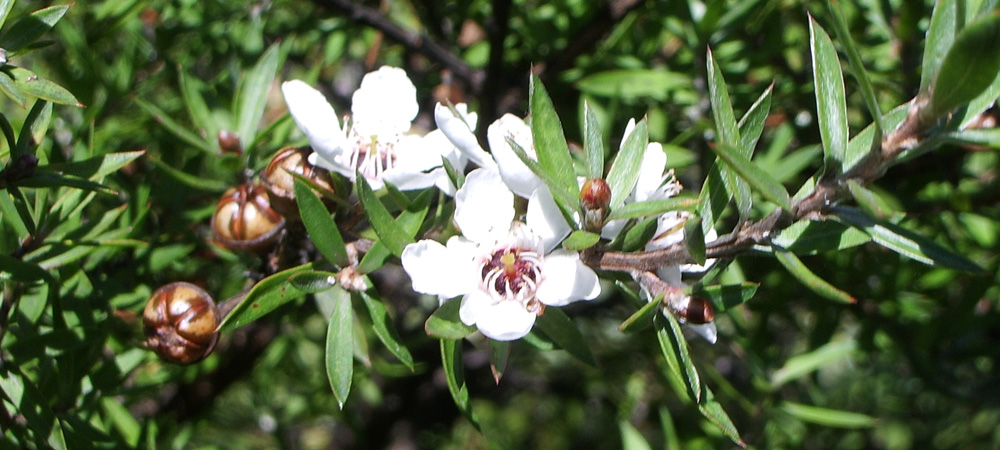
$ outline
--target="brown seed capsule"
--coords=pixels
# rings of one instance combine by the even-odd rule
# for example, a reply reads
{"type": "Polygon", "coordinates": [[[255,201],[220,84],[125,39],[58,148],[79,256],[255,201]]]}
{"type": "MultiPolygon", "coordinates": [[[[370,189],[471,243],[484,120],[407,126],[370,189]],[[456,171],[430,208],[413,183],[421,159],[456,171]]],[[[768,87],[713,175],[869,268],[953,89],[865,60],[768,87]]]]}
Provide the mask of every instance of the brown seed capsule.
{"type": "Polygon", "coordinates": [[[609,208],[611,197],[611,191],[609,185],[604,179],[598,178],[590,178],[585,181],[581,189],[579,198],[584,210],[584,228],[588,231],[599,232],[604,225],[605,220],[609,212],[609,208]]]}
{"type": "Polygon", "coordinates": [[[146,337],[145,346],[155,351],[160,357],[169,362],[186,365],[200,361],[211,353],[218,338],[217,328],[219,321],[215,303],[211,296],[199,287],[189,283],[175,282],[159,288],[148,301],[143,314],[143,320],[146,337]]]}
{"type": "Polygon", "coordinates": [[[689,301],[686,307],[677,311],[678,315],[689,323],[694,324],[706,324],[714,321],[714,310],[710,302],[704,298],[700,297],[692,296],[689,301]]]}
{"type": "Polygon", "coordinates": [[[212,218],[211,226],[216,242],[228,249],[257,251],[265,249],[275,241],[285,223],[285,219],[272,208],[266,191],[258,184],[246,183],[226,191],[218,203],[217,208],[212,218]]]}
{"type": "Polygon", "coordinates": [[[227,130],[220,130],[217,136],[218,142],[223,153],[239,155],[243,153],[243,147],[239,136],[234,132],[227,130]]]}
{"type": "Polygon", "coordinates": [[[262,182],[269,194],[273,208],[290,220],[297,220],[299,215],[295,199],[293,172],[310,180],[316,185],[330,193],[334,191],[331,177],[328,171],[308,163],[308,155],[313,152],[310,147],[286,147],[277,152],[263,173],[262,182]]]}

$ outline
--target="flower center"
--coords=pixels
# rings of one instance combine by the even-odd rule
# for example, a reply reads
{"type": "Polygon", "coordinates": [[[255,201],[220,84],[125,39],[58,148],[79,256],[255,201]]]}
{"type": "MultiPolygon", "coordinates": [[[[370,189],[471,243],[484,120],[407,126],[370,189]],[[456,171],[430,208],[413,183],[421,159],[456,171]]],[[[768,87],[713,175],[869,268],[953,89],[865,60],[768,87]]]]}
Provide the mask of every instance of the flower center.
{"type": "Polygon", "coordinates": [[[540,314],[545,307],[534,297],[541,279],[541,257],[537,252],[512,248],[505,248],[494,251],[488,260],[483,261],[481,272],[483,279],[483,286],[497,302],[504,301],[514,301],[523,305],[527,311],[540,314]]]}
{"type": "Polygon", "coordinates": [[[381,179],[384,172],[394,167],[396,160],[395,146],[397,139],[380,138],[376,135],[365,137],[352,131],[350,138],[353,142],[351,144],[351,150],[342,154],[345,160],[341,162],[346,166],[354,168],[369,180],[381,179]]]}

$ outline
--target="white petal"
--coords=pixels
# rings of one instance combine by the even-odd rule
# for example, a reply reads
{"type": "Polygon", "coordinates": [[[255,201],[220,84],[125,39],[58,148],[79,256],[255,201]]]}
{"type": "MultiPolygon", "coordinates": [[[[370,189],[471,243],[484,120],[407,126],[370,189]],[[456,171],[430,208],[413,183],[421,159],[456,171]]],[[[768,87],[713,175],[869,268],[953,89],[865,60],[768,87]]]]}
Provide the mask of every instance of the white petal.
{"type": "Polygon", "coordinates": [[[314,151],[320,154],[323,159],[332,161],[334,157],[342,151],[345,135],[334,110],[322,93],[300,80],[292,80],[282,83],[282,91],[290,113],[300,129],[307,137],[314,151]]]}
{"type": "Polygon", "coordinates": [[[622,149],[627,139],[635,128],[636,122],[634,118],[630,118],[629,122],[627,124],[620,143],[619,150],[622,149]]]}
{"type": "Polygon", "coordinates": [[[684,286],[681,276],[681,271],[679,266],[673,265],[675,266],[665,266],[657,268],[656,273],[664,282],[674,286],[684,286]]]}
{"type": "Polygon", "coordinates": [[[714,322],[710,322],[705,324],[686,324],[687,327],[697,334],[703,337],[707,341],[712,344],[717,343],[717,329],[714,322]]]}
{"type": "MultiPolygon", "coordinates": [[[[536,315],[527,311],[517,302],[504,301],[484,307],[477,299],[480,308],[476,317],[475,323],[480,332],[488,338],[500,341],[509,341],[518,339],[526,335],[531,329],[536,319],[536,315]]],[[[470,294],[467,298],[488,295],[480,292],[470,294]]],[[[466,305],[463,299],[463,307],[466,305]]]]}
{"type": "Polygon", "coordinates": [[[392,184],[401,190],[425,189],[436,184],[438,178],[446,175],[442,167],[442,158],[440,144],[451,145],[440,133],[435,133],[441,140],[427,139],[431,134],[426,136],[408,135],[402,137],[395,147],[397,156],[394,167],[384,172],[381,178],[386,182],[392,184]]]}
{"type": "Polygon", "coordinates": [[[543,303],[552,306],[562,306],[578,300],[590,300],[600,295],[601,289],[599,280],[595,272],[580,261],[577,253],[564,250],[557,250],[545,257],[542,269],[543,280],[536,294],[537,298],[543,303]]]}
{"type": "Polygon", "coordinates": [[[478,280],[475,270],[475,257],[468,242],[459,237],[453,237],[446,247],[437,242],[429,240],[422,240],[406,246],[401,257],[403,268],[411,278],[413,290],[421,293],[444,296],[449,298],[465,294],[477,288],[478,280]]]}
{"type": "Polygon", "coordinates": [[[647,145],[640,168],[639,176],[635,188],[635,201],[639,202],[651,199],[664,181],[663,175],[667,159],[660,143],[653,142],[647,145]]]}
{"type": "Polygon", "coordinates": [[[416,89],[402,68],[383,66],[378,70],[365,75],[358,90],[354,94],[352,98],[353,128],[360,136],[385,136],[402,134],[408,130],[419,109],[416,99],[416,89]]]}
{"type": "Polygon", "coordinates": [[[570,225],[566,222],[547,187],[543,184],[530,196],[526,216],[527,226],[542,239],[545,252],[547,253],[557,246],[571,231],[570,225]]]}
{"type": "Polygon", "coordinates": [[[506,114],[488,127],[488,140],[493,156],[497,163],[500,174],[504,181],[516,195],[527,199],[543,183],[518,157],[507,141],[507,137],[512,137],[519,146],[524,149],[530,158],[537,159],[534,149],[530,128],[519,118],[510,114],[506,114]]]}
{"type": "Polygon", "coordinates": [[[475,113],[466,113],[467,108],[465,104],[454,105],[455,112],[438,102],[435,107],[435,123],[452,144],[456,147],[467,157],[480,167],[494,167],[495,163],[488,153],[480,146],[473,132],[476,126],[477,117],[475,113]],[[459,116],[454,115],[457,111],[459,116]]]}
{"type": "Polygon", "coordinates": [[[471,326],[475,325],[480,317],[486,314],[486,310],[492,305],[493,301],[490,295],[478,289],[474,289],[464,296],[461,301],[459,314],[461,321],[467,325],[471,326]]]}
{"type": "Polygon", "coordinates": [[[476,169],[468,174],[464,186],[455,194],[456,206],[454,217],[455,223],[466,237],[475,242],[485,242],[491,239],[495,233],[501,232],[506,233],[509,229],[515,213],[513,203],[513,195],[502,182],[499,175],[495,172],[487,169],[476,169]]]}
{"type": "Polygon", "coordinates": [[[684,239],[684,233],[683,228],[684,224],[689,217],[688,213],[674,212],[661,215],[658,219],[656,234],[645,246],[646,251],[666,248],[684,239]]]}

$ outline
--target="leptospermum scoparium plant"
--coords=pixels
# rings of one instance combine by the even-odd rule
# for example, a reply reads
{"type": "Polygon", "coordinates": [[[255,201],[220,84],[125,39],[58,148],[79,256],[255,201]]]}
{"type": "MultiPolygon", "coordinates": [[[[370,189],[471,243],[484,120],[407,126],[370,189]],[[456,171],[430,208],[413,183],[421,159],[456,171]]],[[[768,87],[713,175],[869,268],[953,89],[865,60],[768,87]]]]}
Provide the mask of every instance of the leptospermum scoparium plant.
{"type": "MultiPolygon", "coordinates": [[[[755,283],[721,286],[717,279],[734,256],[750,251],[774,257],[816,295],[838,302],[853,302],[855,298],[812,273],[796,256],[796,251],[819,240],[836,251],[870,241],[922,262],[963,270],[979,270],[976,264],[894,223],[867,213],[877,196],[863,187],[894,165],[942,143],[928,136],[945,132],[951,141],[975,141],[976,135],[963,132],[972,119],[997,100],[996,78],[982,77],[958,84],[944,75],[960,72],[961,54],[975,63],[978,72],[996,73],[1000,54],[975,54],[976,41],[1000,33],[1000,19],[995,14],[969,26],[956,38],[924,90],[911,102],[884,113],[872,96],[865,96],[875,124],[849,140],[842,69],[830,39],[819,25],[811,21],[811,48],[825,168],[793,194],[752,160],[772,98],[769,87],[738,121],[721,72],[710,50],[707,55],[708,89],[716,131],[712,147],[717,157],[696,197],[681,189],[659,144],[649,142],[646,120],[629,123],[617,152],[607,153],[595,113],[584,105],[582,152],[571,152],[550,98],[536,76],[531,78],[528,120],[506,114],[488,127],[489,152],[475,139],[476,117],[465,105],[437,105],[433,114],[439,129],[423,137],[409,133],[416,112],[415,89],[401,69],[385,67],[365,76],[353,99],[353,115],[343,126],[324,96],[299,80],[282,86],[290,112],[315,153],[309,160],[353,182],[353,189],[334,193],[341,205],[360,204],[364,221],[350,215],[358,210],[342,207],[332,215],[306,179],[295,179],[300,218],[318,252],[326,259],[289,268],[258,283],[222,322],[222,331],[250,322],[295,297],[286,293],[289,283],[303,295],[310,292],[331,309],[325,361],[331,386],[341,405],[347,400],[354,371],[354,299],[367,309],[375,335],[395,357],[412,370],[415,361],[391,325],[388,311],[368,275],[398,258],[416,292],[433,296],[440,306],[426,321],[426,333],[440,339],[444,371],[454,401],[470,420],[476,421],[463,379],[460,347],[464,338],[488,347],[491,367],[499,383],[514,340],[532,336],[593,365],[586,339],[561,307],[577,301],[594,301],[612,291],[648,300],[620,325],[623,333],[653,327],[669,372],[700,411],[736,444],[744,444],[731,419],[697,372],[682,324],[713,342],[720,338],[713,318],[749,300],[758,289],[755,283]],[[734,225],[723,219],[730,210],[738,216],[734,225]]],[[[863,68],[849,50],[849,61],[865,93],[873,92],[863,68]]]]}

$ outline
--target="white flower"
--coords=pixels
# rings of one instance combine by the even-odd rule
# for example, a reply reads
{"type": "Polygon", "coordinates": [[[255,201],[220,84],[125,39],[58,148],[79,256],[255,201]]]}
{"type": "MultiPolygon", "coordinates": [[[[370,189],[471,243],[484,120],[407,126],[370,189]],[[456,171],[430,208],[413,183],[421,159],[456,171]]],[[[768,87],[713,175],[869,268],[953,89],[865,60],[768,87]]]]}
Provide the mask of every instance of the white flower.
{"type": "Polygon", "coordinates": [[[418,292],[439,296],[442,300],[461,295],[460,319],[468,325],[474,325],[488,338],[504,341],[519,339],[529,332],[537,316],[543,313],[546,306],[562,306],[575,301],[594,299],[600,292],[600,284],[595,272],[581,262],[577,253],[554,248],[570,229],[553,204],[547,204],[537,192],[529,201],[526,223],[515,221],[514,195],[502,182],[499,173],[488,169],[477,169],[469,174],[463,187],[456,194],[455,224],[462,230],[462,236],[454,236],[444,245],[427,239],[407,246],[402,255],[402,264],[412,281],[412,288],[418,292]]]}
{"type": "Polygon", "coordinates": [[[356,172],[361,173],[374,189],[380,189],[386,181],[404,190],[427,188],[436,184],[447,191],[449,184],[440,159],[444,157],[457,167],[464,167],[465,157],[445,140],[441,134],[433,132],[423,137],[406,134],[418,112],[415,87],[402,69],[385,66],[365,75],[359,88],[352,97],[352,116],[349,126],[346,120],[343,129],[334,109],[320,92],[298,79],[283,83],[282,90],[290,112],[299,127],[308,138],[314,152],[309,158],[310,162],[354,180],[356,172]]]}
{"type": "Polygon", "coordinates": [[[510,114],[506,114],[492,123],[488,128],[487,135],[492,157],[480,146],[473,133],[473,128],[465,125],[468,121],[457,115],[448,108],[438,104],[435,110],[435,119],[438,126],[455,146],[464,153],[475,163],[481,167],[497,170],[504,182],[514,194],[528,199],[536,190],[544,185],[541,179],[530,170],[517,156],[507,139],[511,138],[522,148],[531,159],[537,159],[530,128],[522,119],[510,114]]]}

